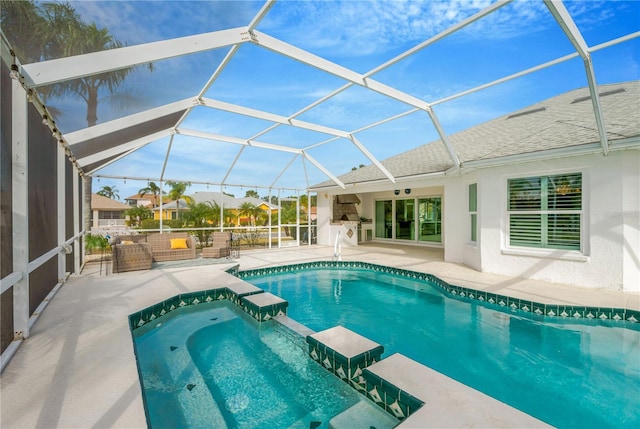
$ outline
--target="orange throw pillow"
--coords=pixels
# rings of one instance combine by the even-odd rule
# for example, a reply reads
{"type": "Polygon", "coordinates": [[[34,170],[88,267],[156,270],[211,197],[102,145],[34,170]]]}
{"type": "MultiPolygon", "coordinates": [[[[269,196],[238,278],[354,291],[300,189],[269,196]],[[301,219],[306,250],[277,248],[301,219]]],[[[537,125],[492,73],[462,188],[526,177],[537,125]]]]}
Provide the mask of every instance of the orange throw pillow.
{"type": "Polygon", "coordinates": [[[187,239],[185,238],[177,238],[175,239],[170,239],[171,243],[171,250],[180,249],[188,249],[187,243],[187,239]]]}

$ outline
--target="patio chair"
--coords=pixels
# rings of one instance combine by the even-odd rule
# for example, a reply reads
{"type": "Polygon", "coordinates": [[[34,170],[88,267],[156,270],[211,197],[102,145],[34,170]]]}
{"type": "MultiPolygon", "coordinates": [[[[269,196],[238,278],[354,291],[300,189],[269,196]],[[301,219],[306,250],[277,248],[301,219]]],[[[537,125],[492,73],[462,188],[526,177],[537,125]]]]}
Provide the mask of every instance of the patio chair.
{"type": "Polygon", "coordinates": [[[112,272],[114,273],[138,270],[149,270],[152,266],[152,253],[150,244],[142,241],[138,242],[131,240],[119,240],[119,243],[115,243],[111,245],[112,249],[112,272]]]}
{"type": "Polygon", "coordinates": [[[231,233],[225,232],[214,232],[212,238],[212,245],[208,247],[202,248],[202,258],[214,258],[229,257],[231,252],[231,233]]]}

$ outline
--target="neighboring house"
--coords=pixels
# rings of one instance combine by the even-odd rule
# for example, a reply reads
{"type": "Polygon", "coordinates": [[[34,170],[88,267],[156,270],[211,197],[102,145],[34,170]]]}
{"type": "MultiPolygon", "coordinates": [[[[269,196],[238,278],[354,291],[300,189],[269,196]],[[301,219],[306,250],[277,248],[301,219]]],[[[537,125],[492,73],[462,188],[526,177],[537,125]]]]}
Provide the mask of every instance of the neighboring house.
{"type": "MultiPolygon", "coordinates": [[[[170,201],[168,202],[163,202],[162,206],[158,206],[152,209],[153,215],[153,219],[158,220],[160,219],[160,213],[162,213],[162,219],[165,220],[178,219],[178,201],[170,201]]],[[[179,211],[183,213],[188,210],[188,203],[183,199],[179,199],[179,211]]]]}
{"type": "MultiPolygon", "coordinates": [[[[254,197],[249,197],[237,198],[217,192],[196,192],[190,196],[194,204],[211,202],[216,203],[219,207],[223,207],[231,213],[234,219],[230,220],[236,225],[243,223],[249,223],[248,219],[239,215],[239,208],[246,202],[252,203],[257,207],[267,212],[271,209],[272,216],[277,216],[278,206],[254,197]]],[[[163,220],[173,219],[177,219],[178,212],[176,202],[174,201],[162,205],[163,220]]],[[[180,212],[189,210],[187,201],[180,199],[180,212]]],[[[153,208],[154,219],[160,219],[160,207],[153,208]]]]}
{"type": "Polygon", "coordinates": [[[150,209],[159,205],[160,197],[150,194],[140,195],[139,193],[130,196],[124,199],[127,204],[132,207],[145,207],[150,209]]]}
{"type": "Polygon", "coordinates": [[[118,201],[93,193],[91,201],[92,215],[92,228],[99,228],[119,226],[125,226],[126,218],[124,214],[125,211],[130,209],[131,207],[118,201]]]}
{"type": "Polygon", "coordinates": [[[596,122],[593,103],[586,88],[569,92],[450,136],[451,147],[460,160],[460,168],[456,168],[443,142],[437,141],[384,160],[381,164],[397,179],[394,184],[373,164],[337,177],[345,185],[344,189],[329,181],[311,187],[318,195],[318,244],[333,245],[337,232],[341,230],[343,243],[357,245],[356,222],[342,221],[333,214],[346,212],[342,208],[348,208],[371,220],[369,235],[373,241],[443,247],[445,261],[464,264],[480,271],[598,288],[631,291],[640,291],[640,81],[599,86],[599,98],[607,140],[603,145],[596,122]],[[356,196],[360,203],[347,203],[351,196],[356,196]]]}

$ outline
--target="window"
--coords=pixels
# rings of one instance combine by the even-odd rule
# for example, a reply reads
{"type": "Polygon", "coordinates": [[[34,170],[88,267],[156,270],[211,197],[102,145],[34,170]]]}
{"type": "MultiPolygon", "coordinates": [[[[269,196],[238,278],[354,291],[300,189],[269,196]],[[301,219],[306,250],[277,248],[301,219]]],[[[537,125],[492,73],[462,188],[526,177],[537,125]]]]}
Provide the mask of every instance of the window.
{"type": "Polygon", "coordinates": [[[98,218],[107,220],[120,219],[123,217],[123,212],[119,211],[102,210],[98,212],[98,218]]]}
{"type": "Polygon", "coordinates": [[[511,246],[577,250],[581,249],[582,199],[582,173],[510,179],[508,181],[508,193],[509,241],[511,246]]]}
{"type": "Polygon", "coordinates": [[[477,242],[477,183],[469,184],[468,191],[468,208],[470,223],[470,242],[475,243],[477,242]]]}

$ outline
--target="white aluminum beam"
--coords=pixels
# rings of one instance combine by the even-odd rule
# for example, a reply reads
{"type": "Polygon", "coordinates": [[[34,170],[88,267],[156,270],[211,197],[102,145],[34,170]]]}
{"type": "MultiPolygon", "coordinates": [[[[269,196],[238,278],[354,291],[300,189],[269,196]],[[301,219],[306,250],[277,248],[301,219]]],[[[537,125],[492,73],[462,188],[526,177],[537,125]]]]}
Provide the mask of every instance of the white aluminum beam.
{"type": "Polygon", "coordinates": [[[214,72],[208,80],[197,96],[198,99],[202,98],[207,92],[225,68],[227,64],[231,61],[238,49],[240,45],[234,45],[225,56],[214,72]]]}
{"type": "Polygon", "coordinates": [[[221,110],[277,123],[284,125],[288,125],[312,131],[314,131],[336,136],[348,138],[348,132],[332,128],[295,119],[291,119],[284,116],[262,111],[225,102],[208,98],[202,98],[203,105],[209,107],[221,110]]]}
{"type": "Polygon", "coordinates": [[[183,37],[85,54],[28,64],[22,67],[25,74],[25,82],[28,87],[36,87],[84,77],[157,61],[174,57],[206,51],[250,41],[247,26],[183,37]]]}
{"type": "Polygon", "coordinates": [[[574,47],[583,60],[597,126],[598,130],[603,154],[607,155],[609,151],[609,146],[603,114],[599,97],[595,74],[593,67],[591,54],[587,44],[572,18],[562,2],[557,0],[544,0],[546,6],[574,47]]]}
{"type": "Polygon", "coordinates": [[[379,72],[425,48],[473,23],[494,12],[512,2],[514,0],[498,0],[493,4],[480,11],[460,22],[448,28],[427,40],[404,52],[398,55],[392,59],[366,73],[367,77],[379,72]]]}
{"type": "Polygon", "coordinates": [[[241,147],[237,154],[232,163],[229,167],[226,173],[221,182],[223,184],[225,183],[239,159],[246,146],[241,146],[241,147]]]}
{"type": "Polygon", "coordinates": [[[575,58],[579,56],[578,52],[567,55],[530,68],[504,77],[482,85],[451,95],[430,103],[432,107],[479,91],[532,73],[564,62],[575,58]]]}
{"type": "Polygon", "coordinates": [[[123,118],[117,119],[66,134],[63,136],[71,148],[76,144],[95,138],[99,137],[124,129],[129,128],[154,119],[163,116],[183,110],[198,104],[195,98],[186,99],[141,112],[129,115],[123,118]]]}
{"type": "Polygon", "coordinates": [[[271,188],[275,187],[275,185],[277,182],[293,163],[298,156],[298,154],[295,154],[283,169],[276,177],[272,182],[269,187],[271,188]]]}
{"type": "Polygon", "coordinates": [[[353,143],[383,174],[393,183],[397,182],[395,178],[376,158],[366,148],[355,136],[351,135],[350,139],[353,143]]]}
{"type": "Polygon", "coordinates": [[[57,157],[57,169],[56,173],[57,185],[57,243],[64,249],[57,254],[58,272],[58,283],[65,283],[66,273],[66,254],[64,250],[65,248],[66,236],[66,203],[65,199],[66,181],[66,176],[65,172],[66,166],[66,158],[64,150],[60,145],[57,145],[56,151],[57,157]]]}
{"type": "MultiPolygon", "coordinates": [[[[176,130],[174,129],[172,130],[171,131],[171,135],[167,149],[160,176],[160,180],[161,182],[165,179],[164,174],[165,176],[166,169],[174,140],[175,134],[176,134],[176,130]]],[[[162,222],[161,220],[160,228],[162,233],[162,222]]],[[[162,208],[160,211],[160,215],[162,215],[162,208]]],[[[161,218],[162,220],[162,216],[160,216],[161,218]]]]}
{"type": "Polygon", "coordinates": [[[28,272],[29,256],[29,227],[28,223],[29,213],[28,194],[28,105],[27,96],[20,82],[16,80],[11,80],[12,88],[12,155],[12,217],[13,229],[12,233],[13,245],[13,273],[20,273],[21,277],[13,287],[13,311],[14,339],[19,340],[29,338],[29,276],[28,272]]]}
{"type": "Polygon", "coordinates": [[[217,141],[242,145],[274,150],[278,151],[298,154],[302,152],[300,149],[279,145],[254,141],[212,133],[180,128],[182,129],[176,129],[176,133],[182,135],[217,141]]]}
{"type": "Polygon", "coordinates": [[[381,94],[412,106],[428,111],[429,107],[428,103],[420,99],[405,93],[346,68],[289,44],[260,32],[256,30],[252,32],[255,36],[252,40],[258,45],[306,64],[341,78],[353,83],[370,89],[381,94]]]}
{"type": "MultiPolygon", "coordinates": [[[[122,154],[111,159],[101,164],[92,170],[90,171],[85,171],[85,174],[92,175],[94,175],[95,172],[107,167],[108,166],[131,154],[136,151],[142,148],[144,146],[139,146],[131,149],[127,151],[122,153],[122,154]]],[[[121,178],[125,178],[123,177],[118,177],[121,178]]]]}
{"type": "MultiPolygon", "coordinates": [[[[383,64],[371,70],[363,75],[365,78],[370,76],[425,48],[482,18],[510,3],[513,0],[499,0],[499,1],[457,24],[447,29],[431,38],[404,52],[383,64]]],[[[293,114],[287,119],[292,119],[300,115],[353,86],[356,82],[348,82],[346,84],[293,114]]],[[[419,108],[416,108],[404,113],[362,128],[356,131],[352,131],[348,134],[354,134],[360,131],[371,128],[405,115],[415,112],[419,108]]],[[[276,124],[256,134],[253,138],[256,138],[279,126],[276,124]]],[[[336,139],[331,139],[312,146],[315,147],[325,144],[336,139]]]]}
{"type": "Polygon", "coordinates": [[[73,206],[73,236],[76,237],[73,244],[74,254],[74,274],[80,274],[81,247],[80,234],[80,206],[81,202],[80,198],[79,171],[77,165],[74,163],[72,177],[73,182],[72,184],[73,206]]]}
{"type": "Polygon", "coordinates": [[[448,152],[451,159],[454,163],[455,168],[460,168],[461,163],[447,135],[445,134],[433,109],[431,109],[428,113],[439,135],[441,140],[445,147],[448,152]]]}
{"type": "Polygon", "coordinates": [[[77,160],[78,165],[84,167],[109,158],[122,153],[130,151],[133,149],[138,149],[154,141],[165,137],[171,134],[172,128],[170,128],[157,132],[135,140],[130,141],[109,149],[104,150],[77,160]]]}
{"type": "Polygon", "coordinates": [[[427,102],[364,76],[293,46],[254,30],[255,37],[253,41],[258,44],[283,55],[287,56],[324,71],[342,78],[359,85],[370,89],[381,94],[412,106],[428,113],[431,120],[448,152],[453,163],[458,167],[460,163],[459,159],[431,108],[427,102]]]}
{"type": "Polygon", "coordinates": [[[321,164],[310,155],[306,152],[302,152],[302,155],[308,160],[315,166],[319,169],[326,175],[335,183],[343,189],[345,189],[345,184],[334,175],[321,164]]]}

